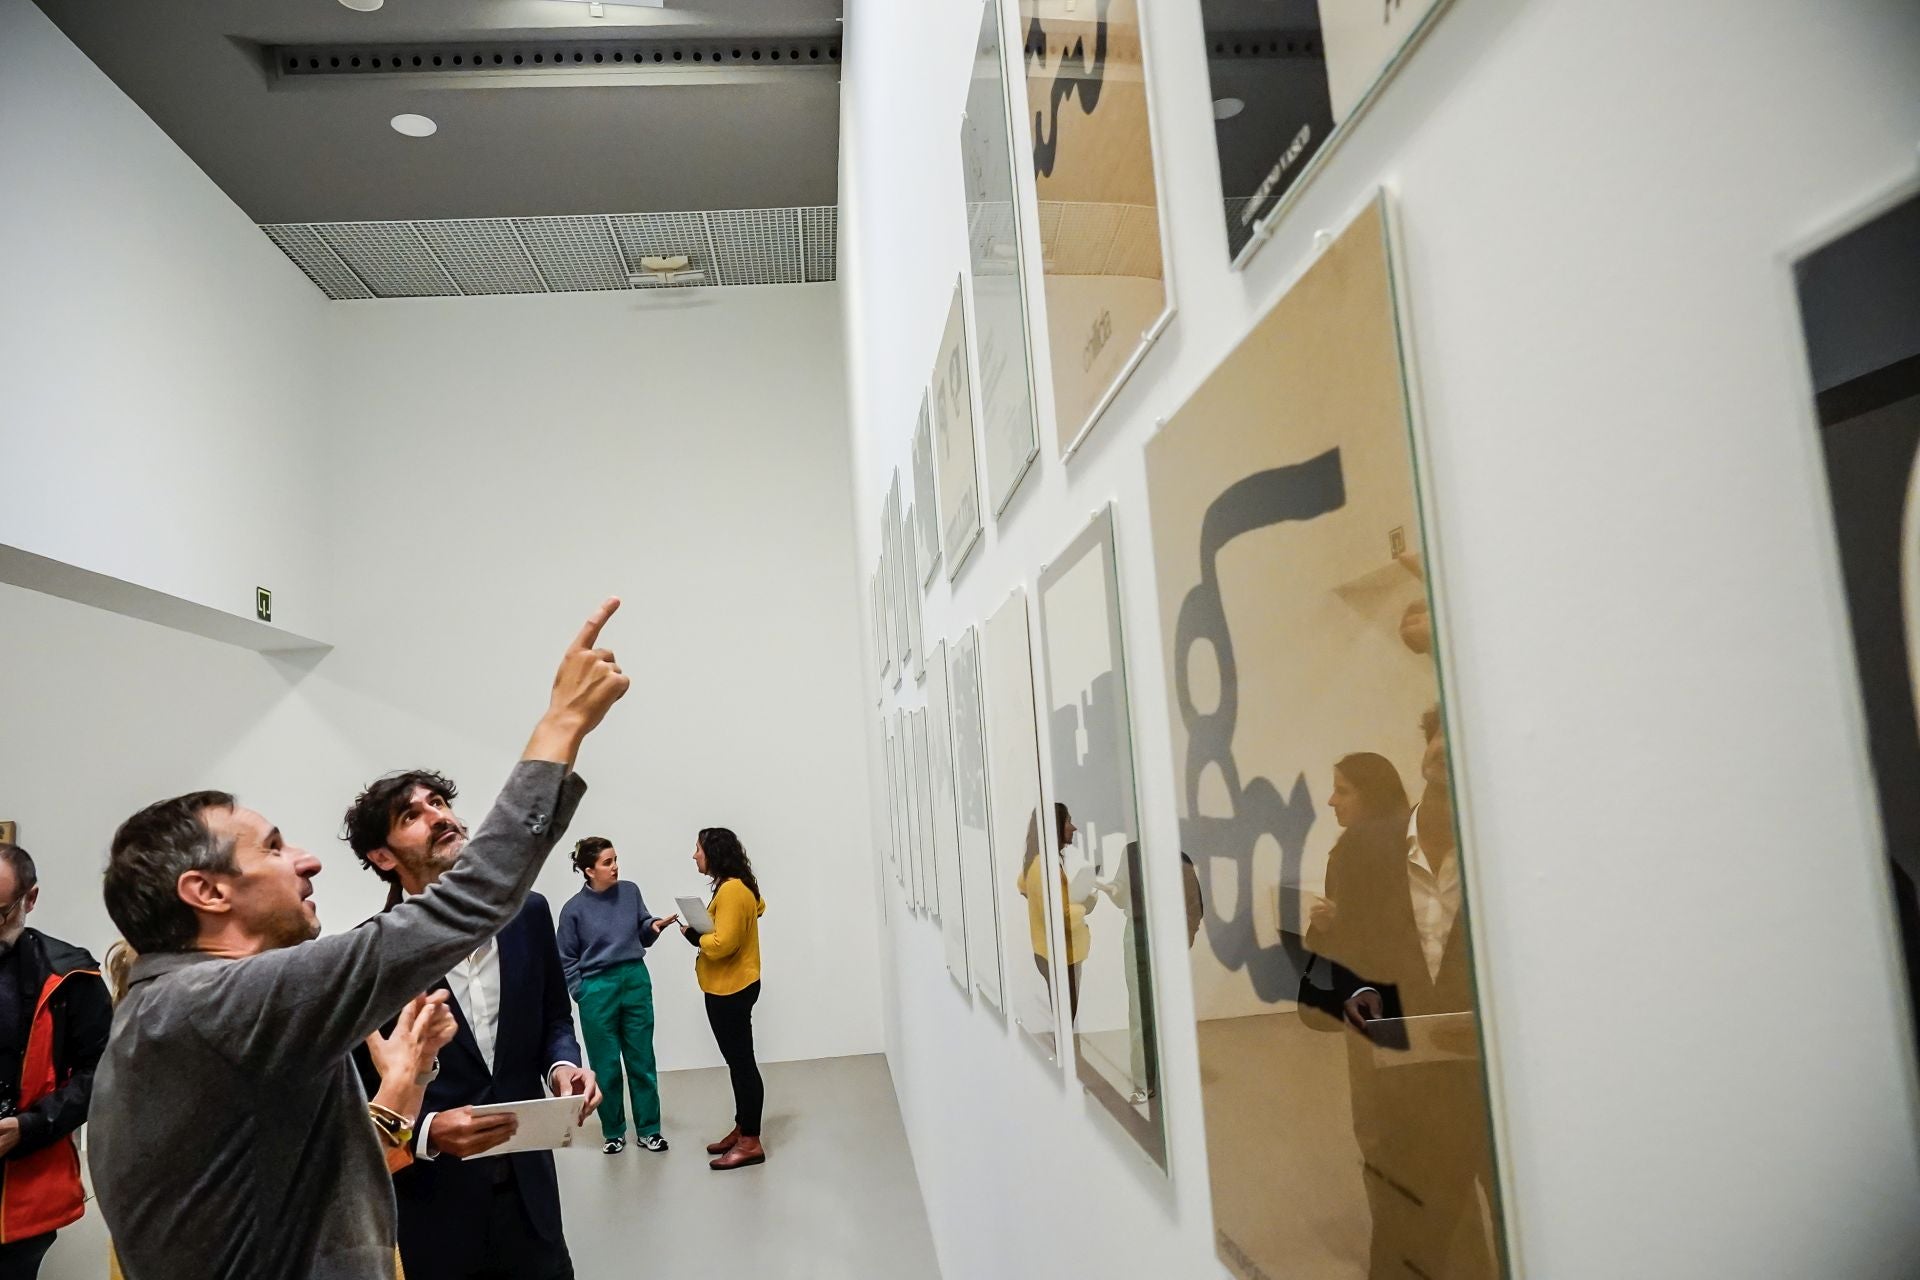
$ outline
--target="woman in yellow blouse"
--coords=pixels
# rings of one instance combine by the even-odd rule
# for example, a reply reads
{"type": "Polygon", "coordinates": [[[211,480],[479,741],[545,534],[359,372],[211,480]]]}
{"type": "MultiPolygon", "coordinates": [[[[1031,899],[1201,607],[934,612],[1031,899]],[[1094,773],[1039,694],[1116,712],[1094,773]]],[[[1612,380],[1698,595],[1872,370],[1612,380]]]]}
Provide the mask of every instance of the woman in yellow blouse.
{"type": "Polygon", "coordinates": [[[703,935],[686,926],[682,932],[699,950],[695,968],[716,1042],[729,1068],[736,1102],[736,1126],[725,1138],[708,1146],[713,1170],[727,1170],[765,1163],[766,1154],[759,1137],[765,1090],[753,1051],[751,1015],[761,988],[758,922],[766,907],[745,851],[734,831],[710,827],[699,832],[694,857],[696,869],[710,877],[714,890],[708,910],[714,928],[703,935]]]}
{"type": "MultiPolygon", "coordinates": [[[[1031,944],[1037,969],[1050,986],[1048,934],[1043,876],[1045,860],[1040,855],[1037,826],[1039,816],[1036,812],[1030,825],[1026,850],[1018,882],[1019,892],[1027,898],[1031,944]]],[[[1086,904],[1069,901],[1066,875],[1062,865],[1059,877],[1058,893],[1065,924],[1067,959],[1067,983],[1070,1001],[1070,1017],[1076,1021],[1080,972],[1090,946],[1090,932],[1085,922],[1086,904]]],[[[1056,837],[1059,849],[1063,850],[1070,845],[1077,831],[1066,805],[1056,803],[1055,808],[1056,837]]]]}

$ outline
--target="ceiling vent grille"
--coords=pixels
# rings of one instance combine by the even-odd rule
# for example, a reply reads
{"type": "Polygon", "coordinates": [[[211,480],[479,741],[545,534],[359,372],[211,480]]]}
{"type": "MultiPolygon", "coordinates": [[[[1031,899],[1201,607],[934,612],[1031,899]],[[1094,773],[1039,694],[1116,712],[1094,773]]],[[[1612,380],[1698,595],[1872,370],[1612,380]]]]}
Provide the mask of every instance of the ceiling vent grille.
{"type": "Polygon", "coordinates": [[[573,216],[265,225],[262,230],[329,298],[337,300],[830,282],[837,278],[837,208],[819,207],[573,216]],[[663,273],[647,268],[644,259],[687,259],[687,267],[663,273]]]}
{"type": "Polygon", "coordinates": [[[721,36],[691,40],[597,40],[559,39],[381,44],[263,46],[261,53],[281,81],[374,76],[461,78],[479,74],[502,76],[569,76],[726,70],[764,72],[838,67],[841,53],[839,38],[819,36],[739,39],[721,36]]]}

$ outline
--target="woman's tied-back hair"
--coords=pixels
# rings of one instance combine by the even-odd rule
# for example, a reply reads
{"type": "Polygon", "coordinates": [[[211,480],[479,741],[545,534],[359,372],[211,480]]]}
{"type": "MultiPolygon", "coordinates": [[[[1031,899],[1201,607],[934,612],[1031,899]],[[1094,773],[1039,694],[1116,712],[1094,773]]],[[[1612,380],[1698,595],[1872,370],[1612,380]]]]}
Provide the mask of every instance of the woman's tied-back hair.
{"type": "Polygon", "coordinates": [[[708,873],[716,888],[727,879],[740,879],[758,899],[760,895],[758,885],[744,847],[734,832],[725,827],[703,828],[698,835],[698,844],[705,855],[708,873]]]}
{"type": "Polygon", "coordinates": [[[572,856],[572,864],[584,877],[599,859],[602,853],[613,847],[612,841],[603,837],[592,836],[581,839],[576,843],[572,856]]]}

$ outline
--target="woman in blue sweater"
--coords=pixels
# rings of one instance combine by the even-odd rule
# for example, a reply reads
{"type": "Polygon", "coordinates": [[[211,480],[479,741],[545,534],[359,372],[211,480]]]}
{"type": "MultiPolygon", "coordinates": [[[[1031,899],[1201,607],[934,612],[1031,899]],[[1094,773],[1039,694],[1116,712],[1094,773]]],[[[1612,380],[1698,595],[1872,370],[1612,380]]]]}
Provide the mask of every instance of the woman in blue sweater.
{"type": "Polygon", "coordinates": [[[622,1094],[623,1061],[631,1092],[637,1141],[649,1151],[665,1152],[669,1145],[660,1133],[660,1109],[652,1035],[654,1014],[645,951],[677,917],[656,918],[649,912],[635,883],[619,880],[617,852],[606,838],[591,837],[578,841],[572,859],[586,883],[561,909],[556,940],[570,994],[579,1004],[587,1051],[604,1095],[598,1110],[606,1155],[624,1150],[627,1124],[622,1094]]]}

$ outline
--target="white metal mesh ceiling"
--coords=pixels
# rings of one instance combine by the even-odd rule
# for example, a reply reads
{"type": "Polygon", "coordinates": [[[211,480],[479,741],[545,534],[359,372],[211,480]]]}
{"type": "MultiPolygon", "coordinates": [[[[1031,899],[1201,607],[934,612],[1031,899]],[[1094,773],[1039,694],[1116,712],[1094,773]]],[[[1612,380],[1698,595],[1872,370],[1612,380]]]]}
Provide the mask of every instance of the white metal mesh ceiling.
{"type": "Polygon", "coordinates": [[[261,229],[328,297],[334,300],[814,282],[836,279],[837,208],[821,207],[545,217],[267,225],[261,229]],[[642,258],[688,258],[688,268],[665,279],[648,271],[642,258]]]}

